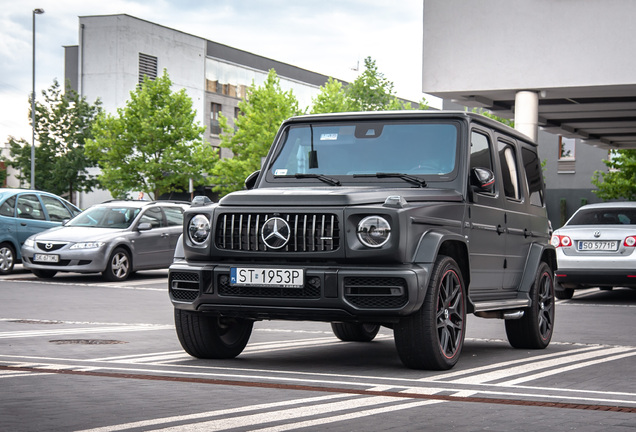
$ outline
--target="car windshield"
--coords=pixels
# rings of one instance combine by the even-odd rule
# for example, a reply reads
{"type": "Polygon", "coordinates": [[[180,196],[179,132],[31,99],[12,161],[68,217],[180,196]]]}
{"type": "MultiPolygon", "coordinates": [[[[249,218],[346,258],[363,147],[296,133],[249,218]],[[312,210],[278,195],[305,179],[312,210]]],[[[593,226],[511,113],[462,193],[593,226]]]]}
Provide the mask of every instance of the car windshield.
{"type": "Polygon", "coordinates": [[[96,206],[88,209],[74,218],[65,225],[68,226],[84,227],[107,228],[118,228],[116,229],[128,228],[141,209],[134,207],[122,207],[96,206]]]}
{"type": "Polygon", "coordinates": [[[310,176],[353,176],[363,174],[371,174],[402,173],[416,175],[448,175],[455,170],[458,139],[458,127],[452,123],[430,122],[382,121],[384,122],[352,121],[329,124],[324,123],[293,125],[286,130],[283,136],[283,147],[270,167],[268,173],[276,178],[284,177],[311,178],[310,176]]]}
{"type": "Polygon", "coordinates": [[[581,210],[575,214],[567,224],[568,226],[575,225],[636,225],[636,209],[606,208],[599,208],[595,209],[587,209],[581,210]]]}

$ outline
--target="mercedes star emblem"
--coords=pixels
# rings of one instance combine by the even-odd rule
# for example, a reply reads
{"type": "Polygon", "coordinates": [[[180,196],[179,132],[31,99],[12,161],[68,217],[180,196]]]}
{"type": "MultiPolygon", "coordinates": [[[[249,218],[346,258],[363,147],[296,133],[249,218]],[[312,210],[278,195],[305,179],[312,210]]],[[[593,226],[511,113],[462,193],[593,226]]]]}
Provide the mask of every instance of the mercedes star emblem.
{"type": "Polygon", "coordinates": [[[272,217],[265,222],[262,228],[261,233],[263,242],[271,249],[279,249],[285,246],[289,241],[291,232],[288,223],[283,219],[279,217],[272,217]]]}

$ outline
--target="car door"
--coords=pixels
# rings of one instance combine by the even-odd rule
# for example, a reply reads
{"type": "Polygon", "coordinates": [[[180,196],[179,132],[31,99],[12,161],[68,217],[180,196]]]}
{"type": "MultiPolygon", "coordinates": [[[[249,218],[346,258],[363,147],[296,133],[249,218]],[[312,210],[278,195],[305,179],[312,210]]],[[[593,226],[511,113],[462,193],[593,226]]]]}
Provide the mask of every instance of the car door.
{"type": "MultiPolygon", "coordinates": [[[[478,191],[472,193],[472,201],[469,208],[469,245],[471,268],[471,281],[469,289],[470,296],[473,301],[485,301],[497,295],[502,287],[505,265],[505,214],[503,198],[498,181],[492,192],[478,191]]],[[[470,169],[477,168],[485,168],[495,173],[494,155],[492,137],[487,130],[475,128],[471,132],[470,169]]]]}
{"type": "Polygon", "coordinates": [[[135,255],[133,259],[135,263],[135,268],[157,268],[168,267],[172,261],[173,252],[170,248],[170,229],[167,227],[162,209],[158,206],[153,206],[144,209],[138,220],[137,225],[134,229],[138,229],[141,224],[146,223],[150,224],[151,229],[147,230],[137,231],[134,237],[135,255]]]}
{"type": "Polygon", "coordinates": [[[48,220],[42,204],[37,195],[32,193],[22,193],[17,196],[16,215],[18,219],[17,228],[19,242],[21,246],[27,238],[32,235],[53,227],[61,225],[59,222],[52,222],[48,220]]]}
{"type": "Polygon", "coordinates": [[[183,215],[184,211],[183,208],[174,206],[176,207],[162,207],[166,218],[166,222],[169,229],[170,246],[172,253],[176,247],[178,240],[181,235],[183,231],[183,215]]]}
{"type": "Polygon", "coordinates": [[[522,168],[515,140],[500,136],[497,140],[498,157],[505,200],[505,227],[506,249],[504,265],[503,290],[516,291],[523,273],[530,244],[532,240],[530,220],[528,216],[525,188],[522,187],[521,176],[522,168]]]}

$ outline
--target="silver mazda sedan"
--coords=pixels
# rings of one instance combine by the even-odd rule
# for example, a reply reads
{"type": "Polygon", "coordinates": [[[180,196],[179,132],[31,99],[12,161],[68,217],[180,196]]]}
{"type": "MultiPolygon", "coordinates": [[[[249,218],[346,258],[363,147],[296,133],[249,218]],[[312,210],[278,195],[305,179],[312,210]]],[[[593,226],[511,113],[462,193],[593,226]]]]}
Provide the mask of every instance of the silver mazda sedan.
{"type": "Polygon", "coordinates": [[[40,278],[51,278],[58,272],[101,273],[107,281],[124,281],[135,271],[168,267],[172,262],[177,241],[182,232],[183,212],[188,204],[163,201],[111,201],[93,206],[72,219],[63,226],[55,228],[30,236],[25,242],[22,249],[23,266],[40,278]]]}
{"type": "Polygon", "coordinates": [[[636,288],[636,202],[609,202],[605,203],[585,205],[578,209],[565,225],[553,233],[551,242],[557,251],[558,269],[555,274],[557,283],[554,295],[560,299],[571,299],[575,289],[593,287],[609,289],[620,286],[636,288]]]}

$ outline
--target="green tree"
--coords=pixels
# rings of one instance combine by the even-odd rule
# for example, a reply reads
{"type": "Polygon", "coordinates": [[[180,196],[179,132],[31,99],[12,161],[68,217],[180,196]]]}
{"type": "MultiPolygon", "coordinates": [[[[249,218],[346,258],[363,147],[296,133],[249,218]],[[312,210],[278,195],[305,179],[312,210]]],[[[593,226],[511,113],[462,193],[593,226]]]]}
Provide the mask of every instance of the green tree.
{"type": "Polygon", "coordinates": [[[603,160],[604,164],[608,167],[608,172],[595,171],[591,180],[592,184],[599,189],[593,191],[598,197],[604,200],[620,199],[631,200],[636,200],[636,150],[631,149],[629,150],[617,150],[612,153],[612,157],[607,160],[603,160]]]}
{"type": "MultiPolygon", "coordinates": [[[[330,78],[326,84],[320,88],[320,92],[313,100],[312,113],[324,113],[354,111],[377,111],[413,109],[410,102],[403,101],[396,97],[393,83],[387,79],[379,72],[375,62],[370,56],[364,60],[365,70],[351,83],[345,86],[340,82],[330,78]]],[[[426,101],[423,97],[419,104],[419,109],[429,109],[426,101]]]]}
{"type": "MultiPolygon", "coordinates": [[[[36,102],[35,123],[35,131],[39,145],[35,148],[35,187],[66,197],[73,202],[76,191],[90,191],[96,184],[96,180],[89,175],[87,168],[94,166],[94,161],[85,155],[85,142],[92,137],[91,129],[96,117],[101,111],[101,104],[99,100],[91,105],[68,86],[64,92],[56,79],[50,88],[42,92],[44,103],[36,102]]],[[[17,177],[21,184],[30,182],[31,173],[31,144],[22,138],[9,137],[9,142],[11,160],[7,162],[19,171],[17,177]]],[[[29,109],[29,119],[31,114],[29,109]]]]}
{"type": "Polygon", "coordinates": [[[229,149],[233,153],[233,158],[226,158],[217,162],[212,171],[215,179],[215,186],[213,190],[218,192],[222,195],[244,188],[244,181],[247,176],[261,167],[261,159],[266,156],[273,141],[279,127],[284,120],[290,117],[301,113],[298,107],[298,103],[292,91],[282,91],[279,78],[273,68],[268,74],[266,81],[258,88],[254,83],[248,89],[246,99],[240,102],[238,106],[242,114],[235,119],[235,127],[230,126],[227,118],[220,114],[219,124],[222,130],[220,147],[229,149]]]}
{"type": "Polygon", "coordinates": [[[171,91],[172,83],[165,69],[163,75],[154,80],[144,77],[143,83],[130,93],[126,106],[117,110],[117,115],[104,114],[98,117],[93,128],[94,138],[86,143],[86,152],[97,160],[102,172],[99,178],[100,183],[116,197],[124,197],[131,191],[141,191],[148,194],[151,199],[156,199],[164,193],[187,190],[189,178],[197,185],[205,182],[204,174],[210,170],[218,158],[217,153],[202,137],[206,128],[195,122],[196,113],[193,109],[191,100],[183,89],[176,92],[171,91]]]}
{"type": "Polygon", "coordinates": [[[320,87],[320,92],[316,97],[312,99],[312,103],[311,114],[324,113],[331,113],[352,111],[353,109],[350,99],[347,98],[344,88],[341,82],[330,77],[325,85],[320,87]]]}

